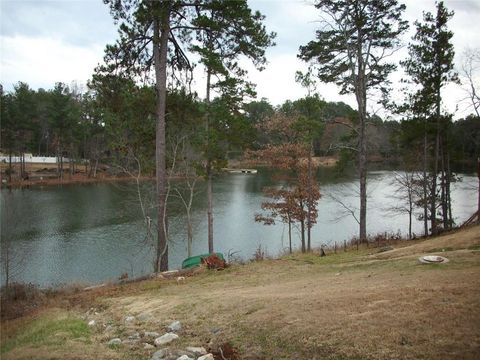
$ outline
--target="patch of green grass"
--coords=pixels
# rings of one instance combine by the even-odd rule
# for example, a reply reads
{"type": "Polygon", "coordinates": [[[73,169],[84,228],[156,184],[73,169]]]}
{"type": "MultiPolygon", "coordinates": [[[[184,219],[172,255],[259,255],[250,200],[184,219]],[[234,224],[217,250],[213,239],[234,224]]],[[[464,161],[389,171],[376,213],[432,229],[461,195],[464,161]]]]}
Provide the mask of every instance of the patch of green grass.
{"type": "Polygon", "coordinates": [[[467,249],[470,250],[480,250],[480,244],[476,244],[478,245],[473,245],[468,247],[467,249]]]}
{"type": "Polygon", "coordinates": [[[62,346],[69,340],[78,340],[86,343],[90,343],[90,330],[84,321],[70,315],[52,317],[51,313],[50,315],[44,315],[34,320],[23,329],[19,331],[14,335],[3,342],[0,347],[0,353],[4,353],[18,347],[29,346],[37,347],[42,345],[51,346],[62,346]]]}

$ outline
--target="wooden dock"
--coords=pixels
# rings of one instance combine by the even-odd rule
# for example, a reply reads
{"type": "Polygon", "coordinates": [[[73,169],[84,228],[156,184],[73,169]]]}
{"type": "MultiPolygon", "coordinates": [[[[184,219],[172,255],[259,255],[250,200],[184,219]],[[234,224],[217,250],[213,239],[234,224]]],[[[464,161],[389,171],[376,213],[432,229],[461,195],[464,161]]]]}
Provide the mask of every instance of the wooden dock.
{"type": "Polygon", "coordinates": [[[255,174],[258,172],[257,169],[247,169],[227,168],[223,168],[222,170],[229,173],[238,174],[255,174]]]}

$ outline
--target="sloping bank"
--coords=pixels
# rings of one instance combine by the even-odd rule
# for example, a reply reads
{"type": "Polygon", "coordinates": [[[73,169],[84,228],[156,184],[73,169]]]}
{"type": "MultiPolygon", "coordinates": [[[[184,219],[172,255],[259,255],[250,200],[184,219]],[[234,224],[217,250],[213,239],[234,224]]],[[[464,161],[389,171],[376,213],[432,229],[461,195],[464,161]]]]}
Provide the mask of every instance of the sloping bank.
{"type": "Polygon", "coordinates": [[[2,359],[66,359],[108,359],[197,358],[205,356],[188,351],[189,347],[203,348],[217,359],[260,359],[476,359],[480,351],[480,226],[475,226],[458,232],[431,239],[394,245],[394,250],[378,253],[376,248],[364,248],[320,257],[315,254],[298,254],[275,260],[268,260],[233,266],[223,271],[199,271],[181,281],[159,278],[91,290],[51,295],[40,308],[23,317],[2,322],[2,359]],[[420,265],[417,258],[424,254],[445,256],[449,263],[420,265]],[[166,344],[156,340],[168,332],[178,336],[166,344]],[[167,329],[176,320],[181,324],[178,330],[167,329]]]}

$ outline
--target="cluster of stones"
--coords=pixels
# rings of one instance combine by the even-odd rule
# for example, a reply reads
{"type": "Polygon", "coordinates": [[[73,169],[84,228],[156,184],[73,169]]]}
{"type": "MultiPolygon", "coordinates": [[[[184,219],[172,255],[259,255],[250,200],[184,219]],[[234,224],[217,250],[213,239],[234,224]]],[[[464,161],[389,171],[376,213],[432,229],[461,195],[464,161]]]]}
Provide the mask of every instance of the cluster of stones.
{"type": "MultiPolygon", "coordinates": [[[[154,349],[159,348],[152,356],[152,360],[214,360],[214,356],[206,351],[206,349],[202,347],[195,347],[193,346],[185,348],[185,350],[173,350],[168,348],[167,346],[180,338],[178,334],[182,328],[180,321],[174,321],[166,328],[167,332],[162,335],[160,333],[153,331],[143,331],[143,336],[138,332],[133,333],[123,340],[118,337],[110,339],[107,343],[108,346],[119,346],[123,344],[135,344],[148,339],[149,342],[143,342],[143,349],[154,349]]],[[[132,316],[127,316],[124,320],[126,324],[135,322],[137,319],[132,316]]],[[[95,320],[89,320],[88,325],[92,327],[97,325],[95,320]]],[[[105,328],[105,333],[110,331],[114,328],[110,325],[105,328]]],[[[140,319],[140,315],[138,320],[142,321],[147,319],[140,319]]]]}

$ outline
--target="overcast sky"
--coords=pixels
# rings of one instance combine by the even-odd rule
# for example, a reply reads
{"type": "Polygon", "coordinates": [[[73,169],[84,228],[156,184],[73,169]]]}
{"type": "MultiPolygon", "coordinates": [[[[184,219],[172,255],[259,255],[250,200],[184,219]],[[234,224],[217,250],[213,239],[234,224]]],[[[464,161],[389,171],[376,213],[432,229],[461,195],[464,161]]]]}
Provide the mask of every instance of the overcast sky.
{"type": "MultiPolygon", "coordinates": [[[[91,76],[96,65],[102,61],[105,44],[114,43],[117,37],[117,31],[106,5],[100,0],[84,0],[80,1],[64,0],[37,0],[33,1],[19,0],[0,0],[0,18],[1,28],[0,39],[1,83],[6,91],[11,91],[14,84],[20,81],[26,82],[34,89],[41,87],[47,89],[52,88],[55,82],[64,82],[68,84],[74,81],[84,84],[91,76]]],[[[298,48],[314,38],[314,30],[318,27],[319,13],[309,2],[301,0],[253,0],[249,2],[252,9],[259,10],[265,15],[267,30],[277,32],[276,47],[267,50],[268,67],[262,72],[250,71],[250,80],[257,84],[258,98],[266,97],[274,106],[288,99],[293,100],[306,95],[306,91],[294,82],[295,71],[306,69],[306,65],[297,59],[298,48]]],[[[462,53],[466,47],[480,48],[480,0],[445,0],[447,8],[455,11],[455,15],[448,25],[454,33],[453,41],[456,51],[456,62],[460,63],[462,53]]],[[[413,21],[422,18],[422,11],[435,11],[435,4],[433,0],[407,0],[405,17],[411,24],[410,32],[405,38],[406,43],[414,32],[413,21]]],[[[321,84],[316,91],[327,101],[344,101],[355,107],[355,102],[352,96],[339,96],[337,88],[333,85],[321,84]]],[[[445,106],[448,110],[453,112],[458,101],[465,96],[458,86],[449,86],[444,92],[445,106]]],[[[195,88],[202,96],[204,84],[204,78],[200,72],[196,80],[195,88]]],[[[461,104],[455,115],[456,119],[467,114],[466,104],[461,104]]],[[[399,58],[406,57],[406,48],[395,56],[399,58]]],[[[396,75],[393,79],[398,82],[400,75],[396,75]]]]}

